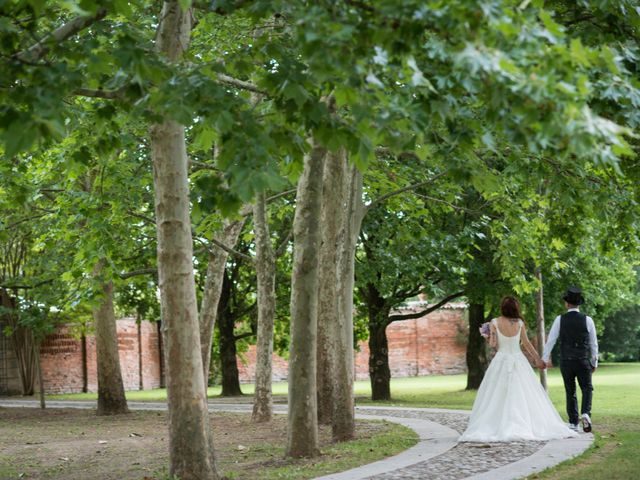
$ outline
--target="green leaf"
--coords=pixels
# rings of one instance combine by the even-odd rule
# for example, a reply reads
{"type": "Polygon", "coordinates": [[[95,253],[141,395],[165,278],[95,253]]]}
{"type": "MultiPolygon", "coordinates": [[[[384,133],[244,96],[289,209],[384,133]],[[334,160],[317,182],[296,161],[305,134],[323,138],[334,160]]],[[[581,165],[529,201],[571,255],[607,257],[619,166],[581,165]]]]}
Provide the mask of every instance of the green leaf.
{"type": "Polygon", "coordinates": [[[541,9],[539,12],[539,17],[542,22],[547,30],[554,36],[558,38],[564,37],[564,34],[562,26],[554,21],[551,15],[548,11],[541,9]]]}
{"type": "MultiPolygon", "coordinates": [[[[115,8],[115,12],[127,17],[129,17],[132,13],[131,6],[129,0],[112,0],[115,8]]],[[[186,8],[182,5],[185,3],[185,0],[181,0],[180,2],[182,10],[184,11],[189,8],[190,5],[187,5],[186,8]]],[[[190,0],[186,0],[186,4],[190,4],[190,0]]]]}
{"type": "Polygon", "coordinates": [[[374,157],[373,149],[370,143],[367,139],[361,139],[358,150],[357,154],[354,158],[355,166],[362,171],[366,170],[370,162],[374,157]]]}
{"type": "Polygon", "coordinates": [[[590,91],[590,84],[589,80],[587,76],[583,74],[578,77],[577,84],[578,91],[582,96],[586,96],[589,95],[590,91]]]}
{"type": "Polygon", "coordinates": [[[551,247],[556,250],[561,250],[565,247],[565,243],[559,238],[553,238],[551,241],[551,247]]]}
{"type": "Polygon", "coordinates": [[[284,98],[293,100],[299,108],[302,108],[310,96],[303,86],[295,82],[285,81],[282,88],[282,93],[284,98]]]}
{"type": "Polygon", "coordinates": [[[581,40],[579,38],[575,38],[571,40],[570,47],[571,56],[573,61],[577,64],[583,66],[589,66],[591,62],[590,63],[589,57],[589,53],[582,44],[581,40]]]}
{"type": "Polygon", "coordinates": [[[224,134],[232,130],[234,126],[234,118],[230,112],[224,110],[219,113],[215,123],[216,127],[220,133],[224,134]]]}
{"type": "Polygon", "coordinates": [[[34,125],[28,123],[16,122],[4,132],[5,156],[10,158],[21,152],[28,150],[35,142],[37,138],[37,130],[34,125]]]}
{"type": "Polygon", "coordinates": [[[196,136],[194,140],[194,146],[198,149],[206,152],[210,151],[217,136],[217,134],[214,129],[207,126],[203,126],[200,131],[196,136]]]}
{"type": "Polygon", "coordinates": [[[616,56],[613,50],[609,47],[605,45],[601,50],[601,54],[607,66],[612,73],[617,75],[621,73],[618,64],[616,60],[616,56]]]}

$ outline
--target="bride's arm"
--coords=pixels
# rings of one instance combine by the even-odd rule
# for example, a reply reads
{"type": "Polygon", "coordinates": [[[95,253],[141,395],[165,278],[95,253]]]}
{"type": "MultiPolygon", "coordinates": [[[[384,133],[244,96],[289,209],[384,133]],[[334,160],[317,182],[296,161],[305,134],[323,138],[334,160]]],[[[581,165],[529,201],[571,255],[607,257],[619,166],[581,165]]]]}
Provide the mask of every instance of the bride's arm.
{"type": "Polygon", "coordinates": [[[495,326],[491,323],[490,324],[489,347],[496,349],[497,347],[497,335],[495,326]]]}
{"type": "Polygon", "coordinates": [[[537,368],[544,368],[545,364],[538,353],[529,340],[526,331],[526,327],[523,321],[522,323],[521,334],[521,343],[526,353],[528,354],[535,364],[537,368]]]}

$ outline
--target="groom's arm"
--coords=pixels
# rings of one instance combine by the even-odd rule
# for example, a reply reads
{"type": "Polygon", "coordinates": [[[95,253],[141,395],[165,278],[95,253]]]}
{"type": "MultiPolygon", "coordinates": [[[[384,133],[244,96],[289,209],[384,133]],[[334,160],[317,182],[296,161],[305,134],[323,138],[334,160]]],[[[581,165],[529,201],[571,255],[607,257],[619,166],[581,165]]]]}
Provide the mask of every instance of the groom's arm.
{"type": "Polygon", "coordinates": [[[589,339],[591,358],[591,364],[594,370],[597,368],[598,360],[598,344],[595,326],[593,319],[591,317],[587,317],[587,328],[589,335],[589,339]]]}
{"type": "Polygon", "coordinates": [[[548,338],[543,351],[542,359],[545,363],[549,363],[551,353],[559,336],[560,324],[560,316],[557,316],[555,319],[549,332],[548,338]]]}

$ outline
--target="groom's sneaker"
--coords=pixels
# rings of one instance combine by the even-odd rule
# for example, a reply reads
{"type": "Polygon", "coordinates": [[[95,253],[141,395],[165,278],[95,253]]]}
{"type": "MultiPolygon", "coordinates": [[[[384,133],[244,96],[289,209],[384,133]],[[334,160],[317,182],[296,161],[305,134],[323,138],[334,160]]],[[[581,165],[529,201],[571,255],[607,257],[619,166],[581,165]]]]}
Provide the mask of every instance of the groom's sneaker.
{"type": "Polygon", "coordinates": [[[579,426],[576,422],[576,424],[572,423],[569,423],[568,426],[571,430],[578,432],[579,430],[579,426]]]}
{"type": "Polygon", "coordinates": [[[587,433],[592,431],[592,425],[590,417],[588,414],[584,413],[583,415],[582,413],[582,421],[583,431],[587,433]]]}

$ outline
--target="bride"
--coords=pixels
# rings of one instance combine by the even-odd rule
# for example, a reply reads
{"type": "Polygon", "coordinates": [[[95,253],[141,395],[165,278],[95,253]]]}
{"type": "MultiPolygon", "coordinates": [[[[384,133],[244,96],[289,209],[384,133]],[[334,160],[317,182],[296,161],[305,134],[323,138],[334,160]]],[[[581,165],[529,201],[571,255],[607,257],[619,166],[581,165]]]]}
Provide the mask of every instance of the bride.
{"type": "Polygon", "coordinates": [[[518,301],[514,297],[506,296],[501,303],[501,316],[492,320],[490,324],[489,342],[497,351],[486,372],[476,397],[467,429],[459,438],[459,442],[503,442],[525,440],[546,440],[573,437],[578,435],[564,423],[537,378],[522,350],[521,345],[532,358],[538,368],[545,368],[545,364],[528,340],[518,301]]]}

